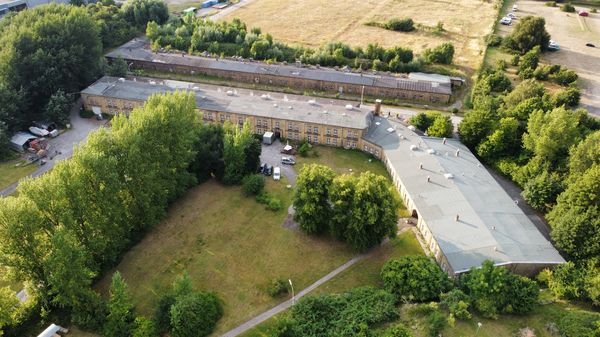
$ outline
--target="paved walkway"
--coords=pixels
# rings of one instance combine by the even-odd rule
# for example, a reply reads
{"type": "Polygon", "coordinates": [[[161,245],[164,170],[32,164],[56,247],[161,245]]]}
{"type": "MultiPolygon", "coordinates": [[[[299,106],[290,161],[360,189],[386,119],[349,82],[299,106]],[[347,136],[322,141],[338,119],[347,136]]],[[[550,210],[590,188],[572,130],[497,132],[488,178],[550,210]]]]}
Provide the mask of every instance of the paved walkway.
{"type": "MultiPolygon", "coordinates": [[[[47,140],[51,147],[49,157],[45,158],[46,164],[38,167],[38,169],[29,176],[32,177],[37,177],[43,174],[53,168],[57,161],[72,157],[73,148],[80,142],[85,140],[90,132],[105,124],[106,121],[98,121],[94,118],[84,119],[79,116],[79,109],[81,105],[81,99],[71,108],[71,128],[57,137],[47,140]],[[56,150],[60,153],[55,154],[56,150]]],[[[8,196],[13,193],[18,185],[18,182],[15,183],[0,191],[0,197],[8,196]]]]}
{"type": "MultiPolygon", "coordinates": [[[[230,337],[237,336],[261,323],[285,310],[289,309],[293,305],[293,301],[290,299],[263,313],[242,324],[234,329],[221,335],[224,337],[230,337]]],[[[330,280],[340,273],[363,259],[368,255],[365,254],[361,254],[350,260],[315,282],[295,295],[295,301],[301,298],[324,283],[330,280]]]]}

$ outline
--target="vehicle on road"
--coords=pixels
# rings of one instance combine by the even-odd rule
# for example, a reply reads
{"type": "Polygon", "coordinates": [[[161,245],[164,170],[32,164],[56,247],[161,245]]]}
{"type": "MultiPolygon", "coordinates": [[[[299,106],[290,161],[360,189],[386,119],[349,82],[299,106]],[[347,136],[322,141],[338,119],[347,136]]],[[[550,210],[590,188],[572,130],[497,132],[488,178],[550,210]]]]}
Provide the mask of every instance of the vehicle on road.
{"type": "Polygon", "coordinates": [[[280,167],[275,167],[273,173],[273,179],[277,181],[281,179],[281,174],[280,167]]]}
{"type": "Polygon", "coordinates": [[[512,21],[513,20],[509,17],[503,17],[500,21],[501,24],[506,25],[511,25],[512,21]]]}
{"type": "Polygon", "coordinates": [[[282,157],[281,162],[282,164],[289,165],[294,165],[296,164],[295,160],[291,157],[282,157]]]}
{"type": "Polygon", "coordinates": [[[589,15],[590,14],[586,11],[582,10],[578,12],[578,15],[584,17],[588,17],[589,15]]]}
{"type": "Polygon", "coordinates": [[[515,3],[512,7],[512,11],[514,12],[518,10],[518,7],[515,3]]]}
{"type": "Polygon", "coordinates": [[[266,164],[266,166],[263,172],[264,175],[267,176],[271,176],[273,172],[273,166],[266,164]]]}
{"type": "Polygon", "coordinates": [[[262,174],[263,174],[265,169],[267,165],[268,164],[264,163],[258,167],[257,172],[257,173],[262,174]]]}
{"type": "Polygon", "coordinates": [[[590,43],[586,43],[586,46],[589,47],[595,48],[596,46],[594,44],[590,43]]]}
{"type": "Polygon", "coordinates": [[[517,15],[515,13],[511,12],[512,13],[508,13],[506,17],[511,18],[511,20],[513,20],[517,19],[517,15]]]}
{"type": "Polygon", "coordinates": [[[560,50],[560,46],[556,41],[550,40],[548,45],[547,50],[552,51],[558,51],[560,50]]]}

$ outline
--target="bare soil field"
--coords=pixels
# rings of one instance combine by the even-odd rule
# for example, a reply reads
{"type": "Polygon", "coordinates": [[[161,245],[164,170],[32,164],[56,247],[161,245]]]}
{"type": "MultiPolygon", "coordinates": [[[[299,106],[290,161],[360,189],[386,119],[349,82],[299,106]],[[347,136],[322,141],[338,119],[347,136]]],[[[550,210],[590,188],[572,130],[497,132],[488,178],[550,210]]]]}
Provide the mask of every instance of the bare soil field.
{"type": "Polygon", "coordinates": [[[220,19],[230,20],[236,17],[247,23],[249,27],[260,27],[263,32],[272,34],[276,39],[290,44],[317,47],[328,42],[340,41],[355,46],[366,46],[370,43],[378,43],[383,46],[388,47],[399,45],[408,46],[418,53],[426,49],[445,42],[452,42],[456,48],[455,63],[468,72],[478,68],[481,62],[485,48],[484,37],[491,32],[497,13],[495,6],[499,1],[493,0],[347,0],[342,1],[324,0],[254,0],[247,3],[242,2],[238,8],[220,19]],[[383,22],[393,18],[404,18],[410,17],[418,24],[433,27],[439,22],[443,23],[446,32],[440,35],[420,30],[408,33],[391,31],[376,27],[366,26],[365,23],[372,21],[383,22]]]}
{"type": "MultiPolygon", "coordinates": [[[[578,82],[582,89],[581,107],[586,108],[593,115],[600,116],[600,13],[590,13],[588,17],[582,17],[574,13],[564,13],[558,8],[546,7],[543,2],[535,1],[517,1],[519,9],[517,15],[522,16],[530,15],[543,16],[546,21],[546,29],[551,35],[553,40],[557,41],[561,48],[560,52],[544,53],[542,60],[547,63],[563,65],[576,71],[581,78],[578,82]],[[587,47],[585,43],[593,43],[597,48],[587,47]]],[[[576,10],[589,9],[581,6],[576,6],[576,10]]]]}

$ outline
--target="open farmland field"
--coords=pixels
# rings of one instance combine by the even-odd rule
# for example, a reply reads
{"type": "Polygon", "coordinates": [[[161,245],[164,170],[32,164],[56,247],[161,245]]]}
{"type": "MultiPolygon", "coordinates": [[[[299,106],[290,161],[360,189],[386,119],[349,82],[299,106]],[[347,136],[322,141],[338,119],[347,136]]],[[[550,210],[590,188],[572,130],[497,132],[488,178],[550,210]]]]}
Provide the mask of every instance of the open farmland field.
{"type": "Polygon", "coordinates": [[[365,47],[370,43],[377,43],[386,47],[398,45],[408,46],[418,53],[426,49],[445,42],[452,42],[456,48],[455,63],[468,72],[478,68],[485,48],[484,37],[491,32],[496,16],[497,10],[495,5],[499,1],[465,0],[347,0],[343,1],[321,0],[253,0],[221,19],[229,20],[238,17],[250,27],[260,27],[263,32],[272,34],[276,39],[290,44],[317,47],[328,42],[339,41],[355,46],[365,47]],[[376,27],[366,26],[365,23],[372,21],[382,22],[394,18],[411,17],[416,23],[431,27],[435,26],[438,22],[442,22],[447,32],[440,35],[420,30],[407,33],[391,31],[376,27]]]}

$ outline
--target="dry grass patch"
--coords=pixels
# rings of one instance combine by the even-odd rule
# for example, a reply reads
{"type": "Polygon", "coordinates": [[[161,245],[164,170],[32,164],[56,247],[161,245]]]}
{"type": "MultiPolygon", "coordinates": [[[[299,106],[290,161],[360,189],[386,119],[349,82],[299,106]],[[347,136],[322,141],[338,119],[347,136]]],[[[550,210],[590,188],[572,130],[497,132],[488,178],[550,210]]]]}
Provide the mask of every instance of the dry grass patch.
{"type": "Polygon", "coordinates": [[[386,47],[401,45],[413,48],[417,53],[444,42],[453,42],[456,49],[455,63],[469,70],[477,69],[482,59],[485,48],[484,36],[492,30],[497,11],[493,6],[496,1],[466,0],[445,1],[441,0],[357,0],[335,1],[309,0],[258,0],[242,6],[223,19],[228,20],[238,17],[252,27],[260,27],[263,32],[272,34],[278,40],[297,45],[316,47],[328,42],[339,41],[355,46],[366,46],[370,43],[378,43],[386,47]],[[434,26],[439,22],[443,23],[446,33],[439,36],[431,33],[422,31],[405,33],[390,31],[381,28],[366,26],[365,23],[373,21],[383,22],[393,18],[403,18],[410,17],[418,24],[434,26]]]}

